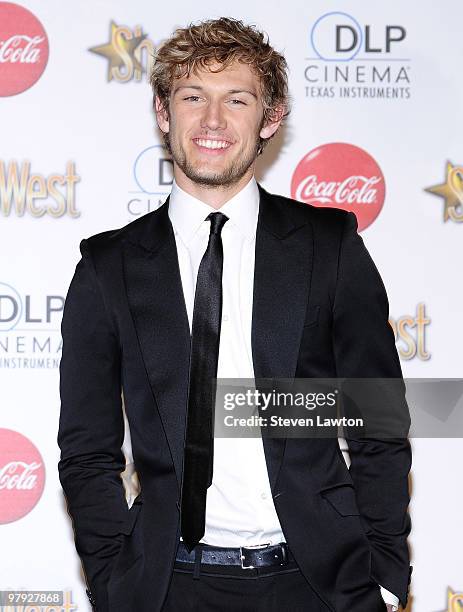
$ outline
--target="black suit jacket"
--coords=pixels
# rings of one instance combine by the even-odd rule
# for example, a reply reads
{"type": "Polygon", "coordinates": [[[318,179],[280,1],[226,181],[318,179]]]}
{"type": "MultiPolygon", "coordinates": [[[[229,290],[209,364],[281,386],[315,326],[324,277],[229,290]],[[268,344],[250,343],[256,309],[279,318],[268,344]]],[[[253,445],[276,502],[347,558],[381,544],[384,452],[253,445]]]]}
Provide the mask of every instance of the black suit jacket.
{"type": "MultiPolygon", "coordinates": [[[[74,527],[76,545],[97,612],[153,612],[161,609],[170,581],[179,534],[179,509],[188,379],[190,335],[173,230],[168,217],[168,200],[158,209],[118,230],[98,234],[80,242],[81,256],[68,292],[62,323],[63,350],[60,371],[61,412],[58,439],[61,450],[59,472],[74,527]],[[121,448],[124,433],[121,390],[131,432],[133,455],[142,491],[129,511],[120,475],[126,464],[121,448]]],[[[338,209],[314,207],[266,192],[259,184],[260,204],[257,228],[252,328],[252,354],[256,378],[331,377],[402,377],[392,329],[388,323],[388,301],[380,276],[357,231],[356,215],[338,209]]],[[[264,439],[264,449],[274,503],[285,537],[305,577],[331,610],[338,612],[370,612],[384,610],[377,583],[398,595],[405,605],[409,580],[409,559],[406,539],[410,530],[408,480],[411,456],[407,439],[372,440],[350,439],[351,469],[347,469],[336,439],[264,439]]]]}

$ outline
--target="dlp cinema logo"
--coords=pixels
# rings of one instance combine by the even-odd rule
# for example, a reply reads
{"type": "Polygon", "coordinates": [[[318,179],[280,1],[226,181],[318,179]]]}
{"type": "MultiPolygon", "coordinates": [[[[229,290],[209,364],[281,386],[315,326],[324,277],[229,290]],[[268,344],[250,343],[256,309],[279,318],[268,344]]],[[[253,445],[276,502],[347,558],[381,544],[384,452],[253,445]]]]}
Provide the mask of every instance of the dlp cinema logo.
{"type": "Polygon", "coordinates": [[[406,46],[407,30],[402,24],[388,23],[378,20],[372,23],[361,23],[353,16],[343,12],[334,11],[321,15],[311,26],[308,37],[309,55],[304,71],[306,98],[363,98],[408,99],[411,95],[411,62],[407,55],[406,46]]]}
{"type": "Polygon", "coordinates": [[[372,54],[391,54],[396,46],[406,38],[406,29],[400,25],[386,25],[382,28],[369,25],[361,25],[354,17],[342,12],[333,12],[324,15],[317,19],[311,30],[310,34],[312,47],[319,58],[328,61],[349,61],[361,53],[365,59],[372,54]]]}
{"type": "Polygon", "coordinates": [[[127,203],[127,210],[132,221],[135,218],[157,209],[161,206],[170,192],[173,180],[173,163],[171,157],[164,145],[154,145],[145,149],[138,154],[133,165],[133,183],[135,188],[130,192],[131,196],[127,203]]]}
{"type": "Polygon", "coordinates": [[[7,283],[0,282],[0,368],[11,369],[54,369],[59,367],[62,341],[61,342],[60,325],[64,303],[64,297],[57,294],[24,294],[19,292],[17,288],[7,283]]]}

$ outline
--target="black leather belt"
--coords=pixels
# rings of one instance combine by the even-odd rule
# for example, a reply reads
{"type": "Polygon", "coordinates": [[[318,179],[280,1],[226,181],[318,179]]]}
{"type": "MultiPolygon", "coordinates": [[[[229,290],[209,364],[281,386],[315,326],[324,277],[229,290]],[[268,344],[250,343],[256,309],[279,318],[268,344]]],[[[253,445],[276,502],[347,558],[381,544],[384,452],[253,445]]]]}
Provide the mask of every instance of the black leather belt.
{"type": "MultiPolygon", "coordinates": [[[[259,547],[242,547],[232,548],[216,547],[203,544],[197,545],[198,553],[201,552],[201,564],[216,565],[238,566],[244,569],[251,569],[262,567],[282,566],[287,564],[294,559],[286,543],[282,543],[275,545],[267,545],[259,547]]],[[[176,558],[178,562],[195,564],[196,556],[196,548],[190,554],[182,541],[180,541],[176,558]]]]}

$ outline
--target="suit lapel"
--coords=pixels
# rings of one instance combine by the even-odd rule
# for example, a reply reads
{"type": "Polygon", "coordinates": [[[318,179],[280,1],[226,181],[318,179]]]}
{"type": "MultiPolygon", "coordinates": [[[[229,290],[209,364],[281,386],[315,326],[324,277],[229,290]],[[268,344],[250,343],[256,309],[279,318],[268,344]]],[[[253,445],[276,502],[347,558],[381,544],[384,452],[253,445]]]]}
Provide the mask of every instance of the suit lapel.
{"type": "MultiPolygon", "coordinates": [[[[293,378],[296,370],[299,349],[309,294],[312,265],[312,250],[313,246],[312,227],[307,221],[307,217],[297,205],[278,197],[272,196],[259,185],[260,203],[256,239],[254,288],[252,326],[252,348],[255,378],[293,378]]],[[[273,493],[286,442],[285,438],[271,438],[263,437],[263,442],[270,482],[273,493]]]]}
{"type": "Polygon", "coordinates": [[[174,234],[168,215],[168,199],[161,207],[152,213],[140,232],[125,244],[124,263],[126,288],[130,309],[136,330],[147,374],[168,442],[179,484],[181,480],[189,371],[190,331],[182,287],[174,234]]]}
{"type": "MultiPolygon", "coordinates": [[[[182,472],[189,372],[190,330],[183,292],[174,234],[168,214],[169,197],[163,205],[135,226],[124,244],[124,271],[127,296],[151,389],[165,430],[179,484],[182,472]]],[[[290,378],[294,377],[309,291],[312,265],[312,233],[306,217],[296,205],[268,193],[259,184],[260,202],[256,237],[252,329],[252,350],[255,378],[290,378]]],[[[285,439],[264,438],[263,443],[272,491],[275,485],[285,446],[285,439]]]]}

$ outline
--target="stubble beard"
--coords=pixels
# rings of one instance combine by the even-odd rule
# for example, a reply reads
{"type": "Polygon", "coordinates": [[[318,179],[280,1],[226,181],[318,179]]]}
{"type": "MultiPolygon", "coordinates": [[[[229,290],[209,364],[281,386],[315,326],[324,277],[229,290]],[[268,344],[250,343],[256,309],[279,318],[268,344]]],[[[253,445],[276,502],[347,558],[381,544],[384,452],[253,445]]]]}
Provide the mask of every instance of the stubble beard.
{"type": "Polygon", "coordinates": [[[184,149],[180,143],[169,141],[169,146],[172,157],[174,161],[182,171],[192,182],[205,187],[231,187],[237,183],[246,173],[257,158],[260,144],[259,134],[255,136],[254,146],[248,153],[244,152],[238,159],[232,160],[226,168],[220,172],[212,172],[209,170],[200,170],[188,159],[184,149]]]}

